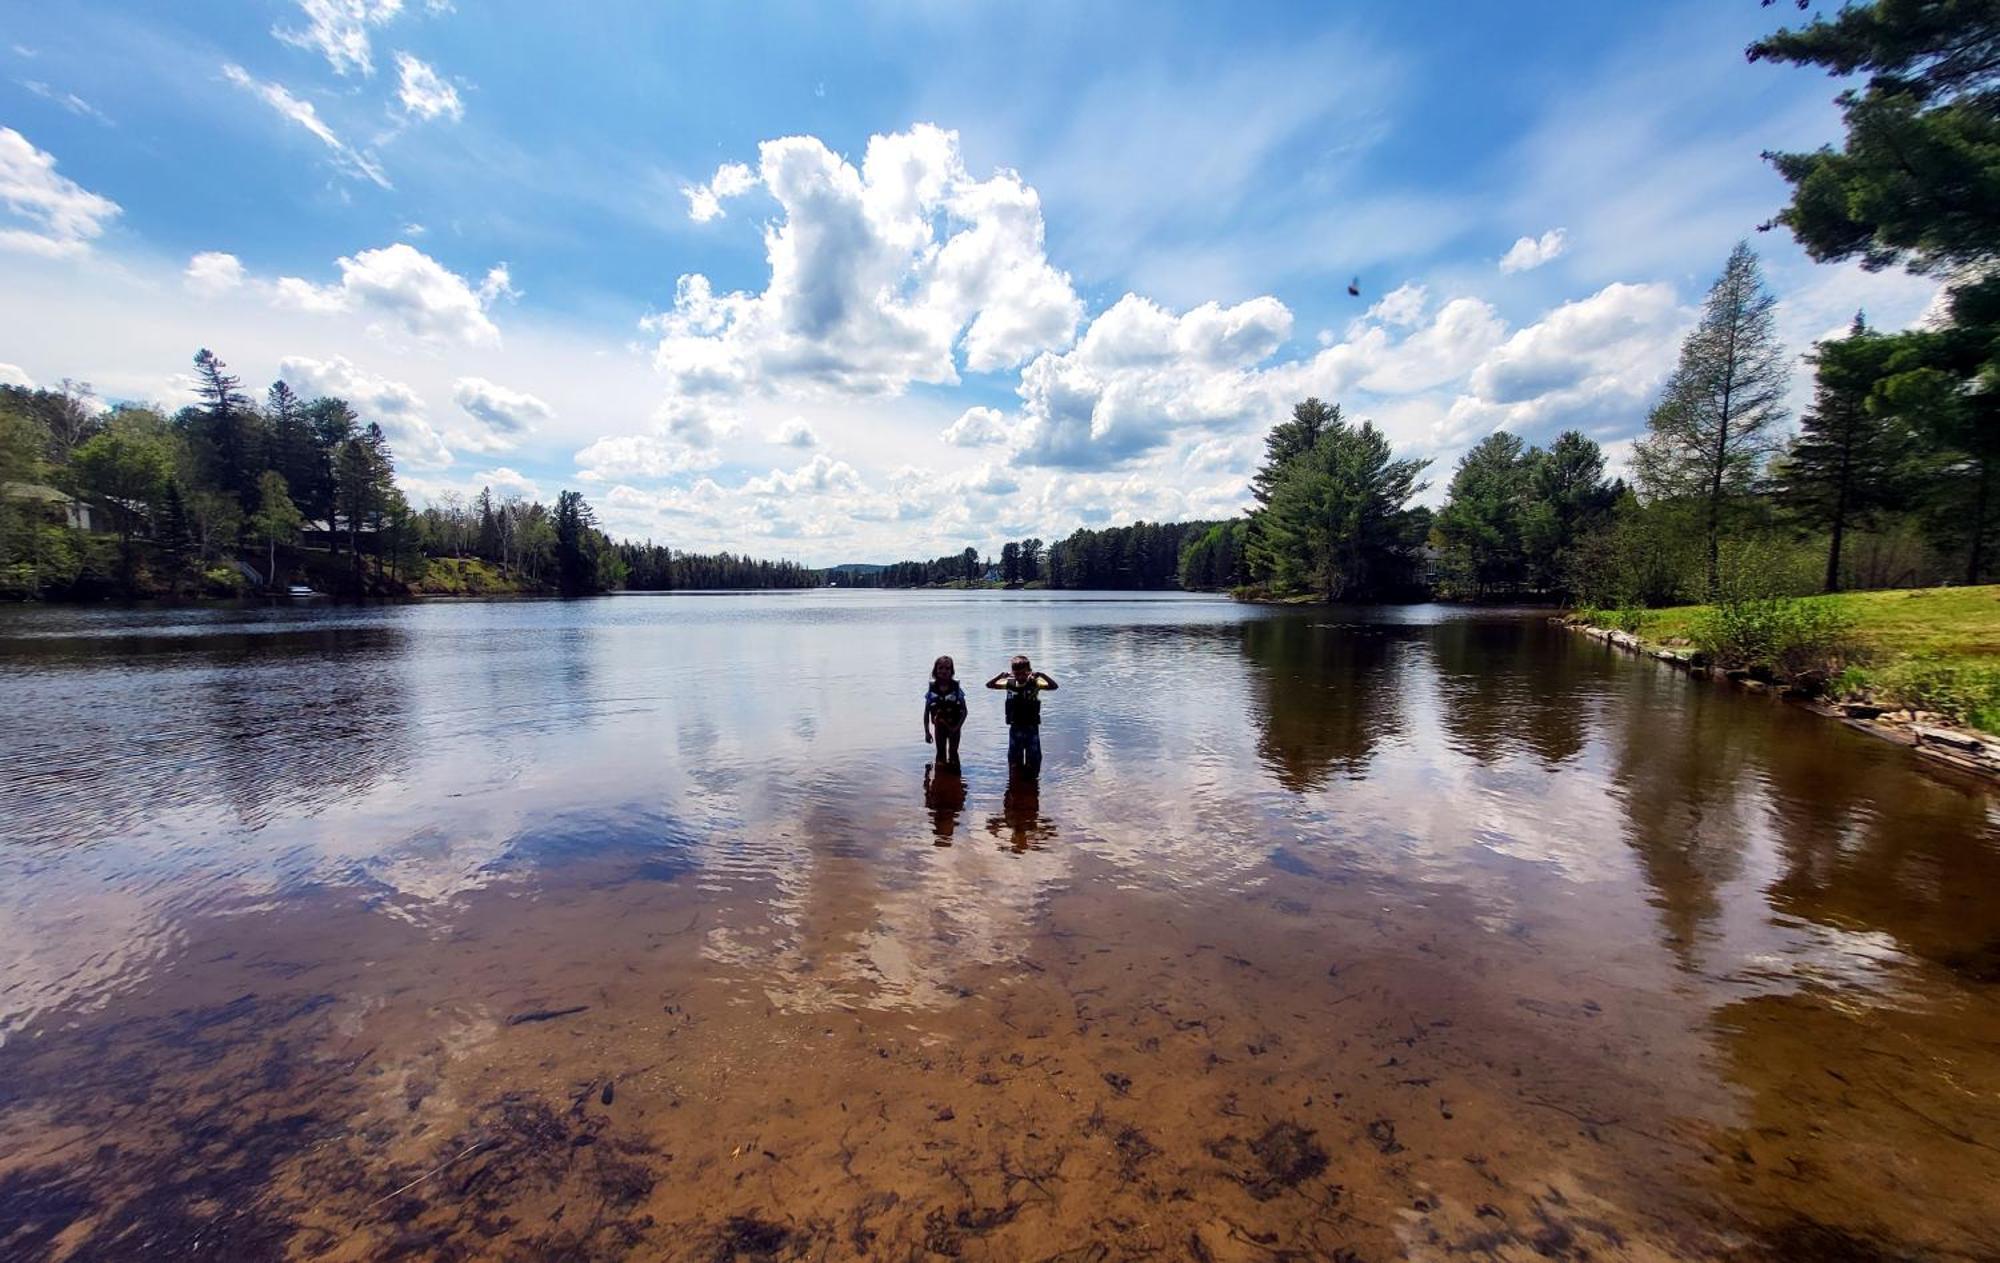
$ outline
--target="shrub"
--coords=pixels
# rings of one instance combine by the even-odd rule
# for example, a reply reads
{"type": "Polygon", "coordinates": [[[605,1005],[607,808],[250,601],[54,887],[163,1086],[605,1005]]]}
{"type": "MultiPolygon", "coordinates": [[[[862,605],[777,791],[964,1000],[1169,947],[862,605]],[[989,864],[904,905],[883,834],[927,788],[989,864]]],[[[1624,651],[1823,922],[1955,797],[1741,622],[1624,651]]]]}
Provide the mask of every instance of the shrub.
{"type": "Polygon", "coordinates": [[[1932,656],[1920,656],[1906,660],[1881,673],[1876,681],[1879,694],[1894,704],[1907,709],[1929,711],[1985,731],[2000,733],[2000,666],[1948,660],[1932,656]]]}
{"type": "Polygon", "coordinates": [[[1718,666],[1805,684],[1821,683],[1839,673],[1855,654],[1851,639],[1852,619],[1830,602],[1790,598],[1773,598],[1727,602],[1697,611],[1690,630],[1693,643],[1718,666]]]}
{"type": "Polygon", "coordinates": [[[1608,625],[1620,631],[1637,636],[1646,622],[1648,616],[1644,610],[1626,607],[1609,611],[1606,616],[1609,620],[1608,625]]]}

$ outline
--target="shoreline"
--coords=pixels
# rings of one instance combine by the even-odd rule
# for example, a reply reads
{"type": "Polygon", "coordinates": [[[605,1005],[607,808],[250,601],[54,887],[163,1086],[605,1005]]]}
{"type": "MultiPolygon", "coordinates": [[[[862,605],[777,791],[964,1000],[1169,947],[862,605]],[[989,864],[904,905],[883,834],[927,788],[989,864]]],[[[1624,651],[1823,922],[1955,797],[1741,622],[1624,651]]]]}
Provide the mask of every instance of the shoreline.
{"type": "Polygon", "coordinates": [[[2000,739],[1928,712],[1903,710],[1864,702],[1833,702],[1786,683],[1757,680],[1744,671],[1729,671],[1697,662],[1694,654],[1665,646],[1651,645],[1634,633],[1583,623],[1558,614],[1548,621],[1615,649],[1653,659],[1697,679],[1733,685],[1742,692],[1768,695],[1837,721],[1854,730],[1909,749],[1928,762],[2000,783],[2000,739]]]}

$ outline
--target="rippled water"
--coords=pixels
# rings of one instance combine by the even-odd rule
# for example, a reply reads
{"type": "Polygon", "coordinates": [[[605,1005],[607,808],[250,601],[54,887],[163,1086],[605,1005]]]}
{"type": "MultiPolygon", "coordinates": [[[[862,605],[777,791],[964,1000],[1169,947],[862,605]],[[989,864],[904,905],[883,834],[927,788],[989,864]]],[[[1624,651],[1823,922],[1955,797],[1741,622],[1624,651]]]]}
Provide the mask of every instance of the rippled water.
{"type": "Polygon", "coordinates": [[[1424,608],[1269,611],[1201,597],[826,592],[349,608],[0,611],[0,1258],[788,1258],[1993,1257],[2000,1247],[2000,820],[1988,790],[1915,767],[1905,752],[1780,704],[1697,683],[1523,616],[1424,608]],[[929,771],[919,709],[930,659],[951,652],[974,683],[1018,651],[1052,673],[1040,783],[1008,783],[998,695],[974,691],[961,778],[929,771]]]}

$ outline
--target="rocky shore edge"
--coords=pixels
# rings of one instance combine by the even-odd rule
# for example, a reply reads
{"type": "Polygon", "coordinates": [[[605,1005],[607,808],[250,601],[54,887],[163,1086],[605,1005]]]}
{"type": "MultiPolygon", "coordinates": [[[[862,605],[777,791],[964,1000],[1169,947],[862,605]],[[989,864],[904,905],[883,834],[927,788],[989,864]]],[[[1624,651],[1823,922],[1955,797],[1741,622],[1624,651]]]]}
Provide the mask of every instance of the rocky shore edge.
{"type": "Polygon", "coordinates": [[[1945,717],[1927,712],[1894,709],[1863,701],[1835,701],[1784,681],[1761,680],[1742,670],[1723,670],[1706,663],[1698,652],[1669,646],[1651,645],[1633,633],[1589,624],[1558,616],[1551,621],[1611,647],[1639,656],[1650,657],[1693,676],[1729,684],[1751,693],[1770,693],[1872,736],[1909,748],[1927,761],[2000,782],[2000,738],[1958,725],[1945,717]]]}

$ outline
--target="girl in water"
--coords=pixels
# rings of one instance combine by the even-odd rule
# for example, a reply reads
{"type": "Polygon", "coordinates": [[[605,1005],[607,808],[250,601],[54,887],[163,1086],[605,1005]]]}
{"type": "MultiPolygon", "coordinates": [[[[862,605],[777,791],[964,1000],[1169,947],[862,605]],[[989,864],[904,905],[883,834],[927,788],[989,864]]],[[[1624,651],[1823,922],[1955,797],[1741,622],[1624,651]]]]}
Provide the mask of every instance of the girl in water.
{"type": "Polygon", "coordinates": [[[935,660],[924,702],[924,738],[927,744],[935,741],[938,769],[957,768],[959,761],[960,733],[968,711],[965,695],[955,676],[955,667],[951,656],[940,656],[935,660]]]}

